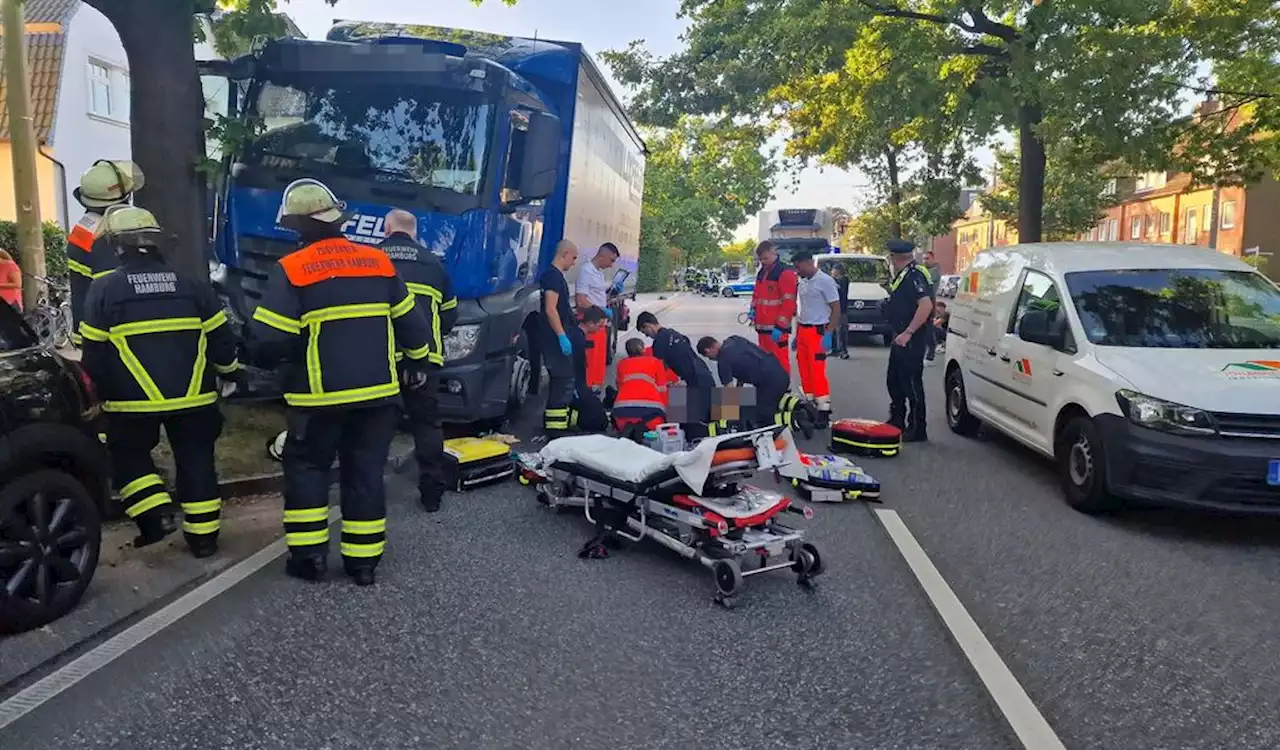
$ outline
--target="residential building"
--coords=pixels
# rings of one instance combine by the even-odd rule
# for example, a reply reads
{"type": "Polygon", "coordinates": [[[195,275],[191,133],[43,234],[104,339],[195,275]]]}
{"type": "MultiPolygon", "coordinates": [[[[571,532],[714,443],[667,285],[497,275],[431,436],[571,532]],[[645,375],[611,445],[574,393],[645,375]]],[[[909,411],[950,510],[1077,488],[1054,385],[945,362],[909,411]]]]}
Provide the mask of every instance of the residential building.
{"type": "Polygon", "coordinates": [[[986,248],[1017,244],[1017,230],[1004,220],[998,219],[986,212],[982,205],[981,197],[976,197],[966,210],[963,216],[953,224],[956,237],[955,273],[961,272],[969,266],[978,252],[986,248]]]}

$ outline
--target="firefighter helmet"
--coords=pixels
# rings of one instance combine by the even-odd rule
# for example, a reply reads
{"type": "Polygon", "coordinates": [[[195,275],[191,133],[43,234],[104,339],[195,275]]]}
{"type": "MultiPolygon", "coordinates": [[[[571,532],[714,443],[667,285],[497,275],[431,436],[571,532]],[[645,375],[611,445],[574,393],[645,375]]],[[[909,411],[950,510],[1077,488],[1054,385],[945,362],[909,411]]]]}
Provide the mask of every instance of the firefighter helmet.
{"type": "Polygon", "coordinates": [[[116,205],[108,208],[99,225],[98,234],[120,245],[136,246],[141,245],[157,245],[157,236],[163,231],[151,211],[130,205],[116,205]]]}
{"type": "Polygon", "coordinates": [[[340,201],[327,186],[316,180],[307,178],[295,181],[284,189],[281,211],[281,222],[287,224],[290,218],[308,218],[326,224],[337,224],[347,219],[346,204],[340,201]]]}
{"type": "Polygon", "coordinates": [[[144,175],[138,166],[132,161],[124,161],[98,160],[81,177],[79,186],[73,193],[75,198],[87,208],[104,208],[126,202],[132,194],[143,187],[145,183],[144,175]]]}

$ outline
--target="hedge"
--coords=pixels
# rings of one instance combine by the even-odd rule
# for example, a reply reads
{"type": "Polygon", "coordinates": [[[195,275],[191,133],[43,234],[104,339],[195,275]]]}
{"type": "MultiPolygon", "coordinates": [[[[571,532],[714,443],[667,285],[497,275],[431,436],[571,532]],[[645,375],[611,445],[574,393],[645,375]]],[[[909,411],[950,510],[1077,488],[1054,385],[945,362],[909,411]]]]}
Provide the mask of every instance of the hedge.
{"type": "MultiPolygon", "coordinates": [[[[66,235],[56,223],[45,221],[43,228],[46,268],[47,276],[56,279],[65,279],[68,273],[65,249],[66,245],[66,235]]],[[[16,222],[0,220],[0,247],[8,251],[15,261],[21,262],[18,250],[16,222]]]]}

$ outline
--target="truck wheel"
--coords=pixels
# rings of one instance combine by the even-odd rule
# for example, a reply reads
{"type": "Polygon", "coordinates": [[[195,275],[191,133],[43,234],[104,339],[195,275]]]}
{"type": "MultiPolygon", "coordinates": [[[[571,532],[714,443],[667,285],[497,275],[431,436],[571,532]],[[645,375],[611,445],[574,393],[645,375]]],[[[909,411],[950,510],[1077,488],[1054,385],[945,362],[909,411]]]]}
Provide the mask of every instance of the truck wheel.
{"type": "Polygon", "coordinates": [[[1059,436],[1057,450],[1062,486],[1067,502],[1072,508],[1087,514],[1101,514],[1116,510],[1120,504],[1119,500],[1108,491],[1104,447],[1097,429],[1090,418],[1082,415],[1072,418],[1059,436]]]}
{"type": "Polygon", "coordinates": [[[518,340],[511,377],[508,405],[508,413],[519,413],[530,396],[532,380],[535,376],[530,361],[530,349],[529,332],[527,328],[522,331],[518,340]]]}
{"type": "Polygon", "coordinates": [[[79,602],[96,569],[101,541],[101,522],[96,504],[82,483],[67,473],[54,470],[40,470],[9,482],[0,493],[0,591],[11,592],[0,598],[0,634],[22,632],[42,626],[63,616],[79,602]]]}

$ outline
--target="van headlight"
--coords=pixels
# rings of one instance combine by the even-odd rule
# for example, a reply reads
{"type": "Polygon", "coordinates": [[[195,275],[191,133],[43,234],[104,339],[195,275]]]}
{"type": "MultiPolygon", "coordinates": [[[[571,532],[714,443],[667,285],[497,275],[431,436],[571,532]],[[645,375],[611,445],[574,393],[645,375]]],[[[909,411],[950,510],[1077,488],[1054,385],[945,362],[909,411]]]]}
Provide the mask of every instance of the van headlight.
{"type": "Polygon", "coordinates": [[[1121,390],[1115,395],[1122,411],[1132,423],[1139,426],[1173,433],[1201,435],[1215,435],[1217,431],[1214,421],[1206,411],[1158,399],[1128,390],[1121,390]]]}
{"type": "Polygon", "coordinates": [[[479,344],[481,326],[477,324],[456,325],[443,340],[444,348],[444,354],[446,361],[454,361],[464,359],[472,355],[479,344]]]}

